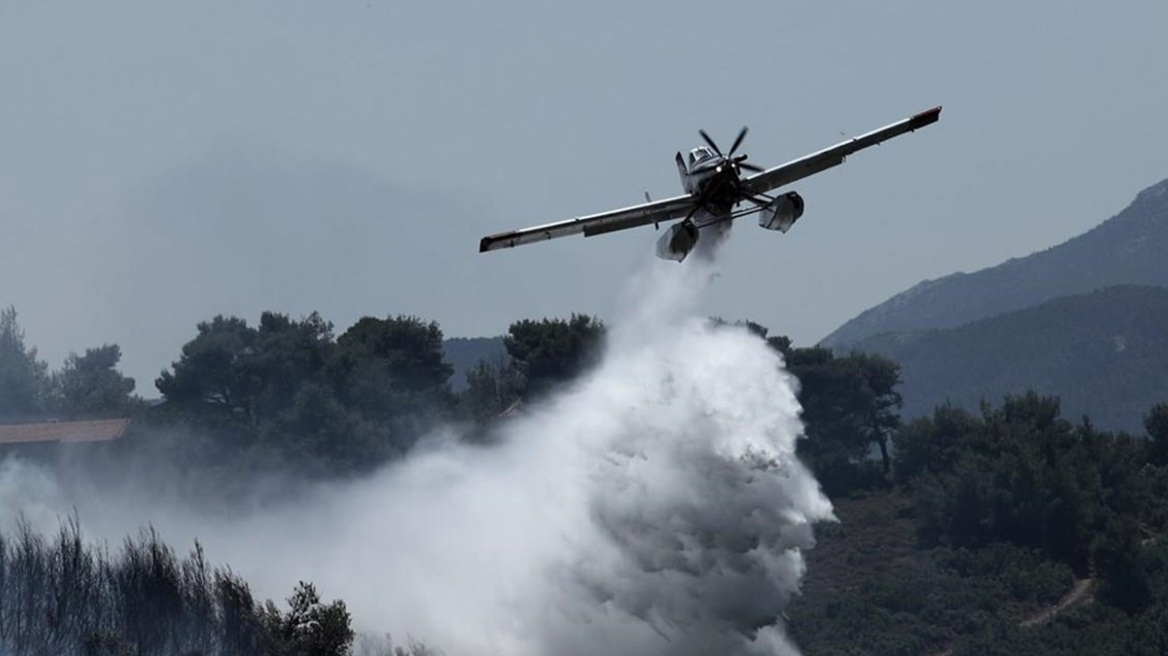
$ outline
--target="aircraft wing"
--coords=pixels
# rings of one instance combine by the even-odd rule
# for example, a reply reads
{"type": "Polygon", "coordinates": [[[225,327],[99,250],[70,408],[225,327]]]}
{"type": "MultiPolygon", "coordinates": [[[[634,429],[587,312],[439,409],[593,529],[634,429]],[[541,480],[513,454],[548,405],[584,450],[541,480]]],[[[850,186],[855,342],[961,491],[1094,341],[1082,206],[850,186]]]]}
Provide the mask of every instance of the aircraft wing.
{"type": "Polygon", "coordinates": [[[694,207],[696,200],[692,195],[684,195],[610,211],[528,228],[490,235],[480,241],[480,252],[492,251],[581,233],[588,237],[645,225],[684,218],[694,207]]]}
{"type": "Polygon", "coordinates": [[[779,166],[771,168],[743,179],[743,183],[746,189],[754,193],[764,193],[810,176],[843,163],[848,155],[900,135],[937,122],[942,108],[938,106],[897,122],[779,166]]]}

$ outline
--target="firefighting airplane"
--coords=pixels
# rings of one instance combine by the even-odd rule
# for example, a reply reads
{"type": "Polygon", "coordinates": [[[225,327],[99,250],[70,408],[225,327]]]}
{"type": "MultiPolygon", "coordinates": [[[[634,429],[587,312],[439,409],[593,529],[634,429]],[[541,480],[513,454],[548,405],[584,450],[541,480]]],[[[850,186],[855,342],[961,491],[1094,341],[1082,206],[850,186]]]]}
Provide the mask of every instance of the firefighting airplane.
{"type": "Polygon", "coordinates": [[[900,135],[937,122],[942,108],[938,106],[889,125],[779,166],[765,169],[746,162],[747,154],[734,155],[748,132],[743,127],[726,154],[703,129],[698,132],[707,145],[690,150],[687,161],[679,151],[675,157],[685,194],[662,200],[649,202],[620,209],[483,237],[480,243],[480,253],[581,233],[588,237],[651,224],[660,228],[661,223],[680,220],[668,228],[657,242],[657,256],[681,262],[695,247],[703,230],[757,212],[761,227],[786,233],[803,213],[805,201],[793,191],[773,196],[772,191],[843,163],[848,155],[900,135]],[[751,171],[753,175],[742,176],[742,170],[751,171]]]}

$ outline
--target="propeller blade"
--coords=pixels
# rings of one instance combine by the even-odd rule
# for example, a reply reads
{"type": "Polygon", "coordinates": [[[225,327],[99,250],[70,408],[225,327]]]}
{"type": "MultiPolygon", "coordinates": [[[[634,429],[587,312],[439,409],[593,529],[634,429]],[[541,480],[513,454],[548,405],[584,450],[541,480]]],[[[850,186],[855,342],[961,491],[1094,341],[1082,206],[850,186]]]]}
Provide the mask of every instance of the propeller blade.
{"type": "Polygon", "coordinates": [[[699,129],[699,134],[706,142],[718,155],[722,155],[722,153],[716,144],[708,134],[703,129],[699,129]]]}
{"type": "Polygon", "coordinates": [[[748,131],[748,127],[744,126],[739,133],[733,143],[728,156],[732,156],[741,144],[745,137],[748,131]]]}
{"type": "Polygon", "coordinates": [[[766,169],[750,163],[744,162],[739,162],[739,167],[757,173],[762,172],[766,169]]]}

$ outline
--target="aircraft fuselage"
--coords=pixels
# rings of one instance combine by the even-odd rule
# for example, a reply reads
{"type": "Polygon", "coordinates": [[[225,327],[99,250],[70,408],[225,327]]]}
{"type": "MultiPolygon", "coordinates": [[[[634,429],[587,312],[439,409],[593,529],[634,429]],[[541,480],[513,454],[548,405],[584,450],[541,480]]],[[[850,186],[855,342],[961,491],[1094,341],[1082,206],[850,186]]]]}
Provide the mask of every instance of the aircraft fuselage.
{"type": "MultiPolygon", "coordinates": [[[[724,156],[715,154],[704,148],[698,148],[690,152],[690,164],[685,167],[679,159],[679,165],[684,191],[695,195],[699,198],[705,214],[715,220],[730,214],[733,207],[741,198],[739,188],[740,170],[735,162],[724,156]]],[[[696,216],[698,225],[709,221],[696,216]]]]}

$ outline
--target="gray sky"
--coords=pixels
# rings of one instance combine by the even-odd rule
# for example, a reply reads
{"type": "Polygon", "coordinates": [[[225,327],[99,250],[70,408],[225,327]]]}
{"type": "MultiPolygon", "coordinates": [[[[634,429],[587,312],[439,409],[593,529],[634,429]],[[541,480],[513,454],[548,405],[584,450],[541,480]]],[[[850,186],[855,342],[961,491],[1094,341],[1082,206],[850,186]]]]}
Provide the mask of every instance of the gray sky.
{"type": "Polygon", "coordinates": [[[700,126],[727,145],[743,123],[752,128],[744,147],[756,164],[774,165],[941,103],[941,123],[857,155],[846,164],[795,186],[807,201],[807,214],[786,237],[744,222],[736,228],[706,308],[728,318],[752,318],[808,346],[862,310],[923,279],[980,268],[1060,242],[1115,214],[1142,188],[1168,176],[1168,64],[1162,34],[1168,15],[1164,0],[951,3],[947,2],[539,2],[224,2],[0,0],[0,305],[16,305],[28,338],[55,369],[69,352],[114,341],[124,348],[124,369],[150,397],[155,375],[176,358],[200,320],[231,313],[254,322],[264,308],[300,315],[317,309],[342,330],[362,315],[410,313],[439,321],[448,336],[499,335],[514,319],[584,312],[610,316],[627,279],[643,269],[657,237],[652,230],[564,240],[481,256],[475,251],[481,235],[636,203],[646,189],[656,198],[680,193],[672,153],[697,145],[700,126]]]}

